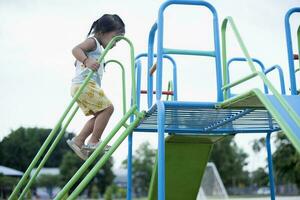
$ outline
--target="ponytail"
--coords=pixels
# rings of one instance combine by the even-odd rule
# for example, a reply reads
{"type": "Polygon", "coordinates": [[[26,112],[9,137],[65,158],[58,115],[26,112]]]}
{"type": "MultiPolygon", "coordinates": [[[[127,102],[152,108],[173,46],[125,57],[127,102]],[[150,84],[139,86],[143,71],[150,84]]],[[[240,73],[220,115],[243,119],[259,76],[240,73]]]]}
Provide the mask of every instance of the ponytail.
{"type": "Polygon", "coordinates": [[[105,14],[97,20],[93,22],[93,23],[87,35],[87,37],[91,34],[93,33],[100,32],[104,33],[112,31],[117,31],[121,33],[125,33],[125,25],[121,18],[118,15],[114,14],[113,15],[109,14],[105,14]]]}
{"type": "Polygon", "coordinates": [[[92,32],[94,28],[95,30],[95,27],[97,23],[98,20],[94,21],[87,35],[87,38],[92,32]]]}

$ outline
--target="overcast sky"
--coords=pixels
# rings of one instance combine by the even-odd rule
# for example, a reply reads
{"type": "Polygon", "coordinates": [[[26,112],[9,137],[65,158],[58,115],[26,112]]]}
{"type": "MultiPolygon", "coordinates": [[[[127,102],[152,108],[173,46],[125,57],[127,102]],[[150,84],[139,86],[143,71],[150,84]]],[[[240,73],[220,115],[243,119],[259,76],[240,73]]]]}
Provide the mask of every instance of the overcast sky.
{"type": "MultiPolygon", "coordinates": [[[[86,1],[76,0],[20,1],[22,0],[6,1],[1,0],[0,5],[0,67],[0,87],[2,94],[0,100],[0,141],[13,130],[21,126],[50,128],[54,126],[70,101],[70,88],[71,80],[74,74],[74,59],[71,53],[72,48],[80,42],[84,40],[92,22],[105,13],[114,13],[119,14],[126,24],[126,36],[133,41],[136,54],[146,51],[149,30],[156,19],[159,7],[163,1],[153,0],[92,0],[86,1]]],[[[290,8],[300,6],[300,0],[291,0],[287,1],[279,0],[229,0],[223,1],[211,0],[210,3],[217,9],[220,25],[225,16],[232,16],[252,56],[261,59],[267,67],[278,63],[284,70],[287,87],[289,87],[286,48],[284,28],[284,15],[290,8]]],[[[212,50],[213,45],[211,15],[205,8],[186,6],[172,6],[166,10],[166,21],[165,46],[171,48],[180,48],[206,50],[212,50]]],[[[209,58],[175,56],[178,67],[179,100],[206,101],[216,101],[216,93],[213,60],[209,58]]],[[[103,87],[109,97],[115,105],[115,112],[106,130],[111,130],[122,115],[120,70],[111,64],[104,75],[103,87]]],[[[251,151],[251,140],[263,135],[242,135],[236,137],[236,141],[240,147],[250,154],[248,169],[253,170],[264,163],[265,155],[255,156],[251,151]]],[[[118,59],[126,65],[127,72],[129,72],[128,48],[125,43],[120,42],[116,48],[112,50],[107,59],[111,58],[118,59]]],[[[147,134],[134,134],[134,148],[147,139],[155,148],[157,144],[157,135],[153,133],[147,134]]],[[[79,111],[67,131],[78,133],[88,118],[79,111]]],[[[243,56],[230,30],[228,35],[229,57],[243,56]]],[[[114,159],[117,168],[126,157],[127,144],[126,140],[115,153],[114,159]]],[[[233,66],[232,80],[249,73],[247,65],[242,64],[233,66]]],[[[293,34],[299,24],[299,15],[295,15],[291,20],[293,34]]],[[[170,66],[166,63],[165,85],[171,77],[170,66]]],[[[246,86],[240,88],[240,90],[251,87],[257,87],[256,81],[252,81],[246,86]]],[[[276,73],[270,77],[278,89],[276,73]]],[[[146,87],[145,78],[143,76],[143,86],[146,87]]],[[[127,91],[130,92],[128,83],[127,91]]]]}

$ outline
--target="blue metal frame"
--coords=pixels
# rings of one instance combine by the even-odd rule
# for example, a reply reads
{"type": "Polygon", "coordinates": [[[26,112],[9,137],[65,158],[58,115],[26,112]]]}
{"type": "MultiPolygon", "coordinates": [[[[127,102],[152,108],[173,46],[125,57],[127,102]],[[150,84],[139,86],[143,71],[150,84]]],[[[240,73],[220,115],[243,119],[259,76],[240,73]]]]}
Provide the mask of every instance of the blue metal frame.
{"type": "MultiPolygon", "coordinates": [[[[267,152],[268,168],[269,174],[268,172],[270,187],[270,192],[271,200],[275,200],[276,193],[275,182],[273,174],[273,166],[272,159],[271,146],[270,137],[272,133],[273,132],[268,132],[266,136],[266,148],[267,152]]],[[[263,72],[267,74],[271,72],[277,68],[279,76],[281,89],[281,94],[286,94],[285,87],[283,72],[280,66],[278,65],[271,66],[270,68],[266,69],[262,62],[258,59],[252,58],[252,61],[258,64],[263,72]]],[[[238,61],[242,61],[246,62],[248,61],[244,58],[233,58],[228,61],[227,65],[228,83],[225,84],[229,84],[230,80],[230,78],[229,67],[232,62],[238,61]]],[[[266,85],[264,83],[264,90],[267,95],[268,93],[268,89],[266,85]]],[[[232,96],[232,95],[229,88],[228,92],[228,96],[232,96]]]]}
{"type": "Polygon", "coordinates": [[[153,104],[152,99],[153,101],[153,94],[152,96],[153,86],[153,76],[150,75],[150,70],[153,65],[154,53],[154,44],[155,34],[157,30],[157,23],[153,23],[155,24],[151,27],[150,33],[149,31],[148,44],[148,62],[147,79],[148,84],[147,86],[147,90],[148,90],[150,94],[146,97],[148,97],[148,108],[150,108],[153,104]]]}
{"type": "Polygon", "coordinates": [[[165,120],[165,110],[164,103],[161,101],[157,101],[157,105],[158,111],[159,114],[157,119],[158,129],[158,200],[164,200],[165,198],[165,140],[164,138],[165,128],[164,124],[165,120]]]}
{"type": "MultiPolygon", "coordinates": [[[[214,36],[215,57],[216,65],[217,90],[218,101],[223,101],[222,84],[221,58],[220,53],[219,27],[217,14],[215,8],[210,4],[204,1],[186,0],[170,0],[162,4],[159,9],[157,27],[158,32],[157,41],[157,61],[156,84],[156,97],[158,109],[158,171],[158,200],[165,200],[165,166],[164,143],[164,132],[165,134],[164,125],[164,107],[161,101],[162,85],[162,61],[164,53],[163,40],[164,22],[164,18],[163,14],[165,9],[169,6],[173,4],[193,5],[204,6],[208,8],[212,12],[213,16],[214,36]]],[[[156,27],[154,25],[153,29],[156,27]]]]}
{"type": "Polygon", "coordinates": [[[136,66],[135,64],[136,68],[137,84],[136,94],[137,98],[137,105],[139,111],[140,109],[140,101],[141,85],[141,69],[142,65],[141,60],[137,59],[136,60],[136,66]]]}
{"type": "Polygon", "coordinates": [[[290,81],[291,95],[297,95],[297,87],[295,75],[295,67],[293,53],[293,47],[292,42],[291,29],[289,19],[290,21],[290,16],[294,13],[300,13],[300,7],[296,7],[289,10],[285,16],[285,27],[286,37],[287,49],[288,57],[289,69],[290,81]]]}
{"type": "MultiPolygon", "coordinates": [[[[173,131],[177,134],[193,134],[206,133],[211,130],[213,135],[224,135],[239,133],[253,133],[254,129],[252,127],[237,131],[227,127],[219,131],[217,129],[227,123],[235,120],[241,116],[246,116],[251,115],[252,109],[246,109],[240,113],[236,113],[226,118],[208,126],[202,131],[200,131],[188,126],[184,130],[180,127],[168,127],[168,122],[170,115],[170,107],[177,109],[183,109],[187,106],[190,108],[200,108],[215,109],[216,103],[220,102],[224,100],[222,90],[222,78],[220,48],[218,18],[216,11],[212,5],[204,1],[192,0],[168,0],[161,5],[158,14],[158,20],[151,28],[148,39],[148,54],[140,54],[136,59],[137,77],[141,77],[141,63],[139,59],[142,57],[148,57],[148,62],[147,79],[148,83],[147,88],[147,99],[149,111],[146,115],[154,114],[156,126],[153,128],[145,126],[136,128],[135,131],[150,132],[158,132],[158,200],[165,200],[165,148],[164,135],[173,131]],[[167,7],[174,4],[180,5],[194,5],[207,7],[211,12],[213,16],[214,38],[214,51],[181,50],[177,49],[164,48],[163,44],[164,24],[164,12],[167,7]],[[177,88],[176,65],[175,61],[166,54],[177,54],[205,56],[214,57],[216,65],[217,97],[217,102],[177,102],[177,88]],[[162,91],[162,86],[163,58],[167,58],[173,63],[174,97],[176,93],[175,101],[168,102],[161,101],[162,91]],[[154,41],[157,30],[157,61],[156,84],[156,103],[153,105],[153,76],[150,76],[150,70],[153,64],[153,60],[156,55],[154,52],[154,41]],[[226,128],[229,130],[226,133],[226,128]]],[[[270,136],[272,132],[279,130],[278,124],[274,125],[271,117],[268,117],[269,122],[269,128],[264,128],[268,125],[267,121],[255,130],[257,132],[263,133],[267,132],[266,139],[266,145],[268,157],[268,164],[271,195],[271,200],[275,199],[275,186],[273,174],[273,170],[271,150],[270,136]]],[[[261,68],[263,73],[267,74],[276,69],[278,70],[280,80],[281,92],[285,95],[285,85],[282,70],[277,64],[265,70],[263,63],[257,59],[253,59],[261,68]]],[[[293,51],[289,52],[289,48],[292,48],[290,36],[290,28],[288,23],[290,15],[294,12],[300,12],[300,7],[289,11],[286,17],[287,43],[289,55],[289,61],[291,57],[293,62],[293,51]]],[[[131,177],[132,137],[128,144],[128,151],[130,155],[128,155],[128,169],[130,181],[128,177],[128,190],[130,193],[127,197],[128,200],[131,199],[131,177]]],[[[289,62],[292,94],[296,92],[296,87],[294,70],[294,66],[289,62]]],[[[140,105],[140,78],[137,78],[137,101],[139,107],[140,105]]],[[[246,58],[232,58],[227,65],[227,71],[231,62],[236,61],[246,61],[246,58]]],[[[264,85],[265,94],[268,94],[268,87],[264,85]]],[[[232,112],[237,112],[233,110],[232,112]]]]}
{"type": "MultiPolygon", "coordinates": [[[[127,165],[127,200],[131,200],[132,198],[132,156],[133,154],[132,149],[133,137],[133,133],[132,133],[128,135],[128,146],[127,165]]],[[[137,75],[140,74],[141,74],[141,63],[138,59],[136,62],[135,60],[135,68],[136,74],[135,74],[137,82],[136,85],[136,91],[140,91],[140,85],[141,80],[140,76],[137,75]]],[[[136,97],[136,101],[137,109],[139,112],[140,108],[140,96],[138,95],[136,97]]],[[[130,118],[130,119],[131,124],[134,120],[134,116],[133,114],[130,118]]],[[[135,95],[137,94],[133,94],[131,95],[135,95]]],[[[131,103],[132,105],[132,102],[131,103]]]]}
{"type": "MultiPolygon", "coordinates": [[[[229,67],[231,66],[230,64],[237,61],[242,62],[247,62],[247,59],[246,58],[236,57],[237,58],[233,58],[228,61],[227,65],[227,69],[228,79],[226,84],[229,84],[230,82],[230,78],[229,67]]],[[[258,64],[258,65],[261,69],[262,73],[263,72],[265,71],[265,67],[263,63],[259,60],[255,58],[252,58],[252,60],[253,62],[258,64]]],[[[268,89],[266,85],[264,83],[264,90],[267,95],[268,93],[268,89]]],[[[228,91],[228,95],[229,97],[233,95],[230,93],[230,89],[226,90],[228,91]]]]}
{"type": "MultiPolygon", "coordinates": [[[[169,0],[162,4],[160,7],[158,15],[157,28],[158,33],[157,38],[157,71],[156,88],[157,86],[156,100],[160,100],[161,98],[162,86],[162,60],[164,53],[166,50],[163,46],[163,40],[164,22],[164,18],[163,14],[165,9],[169,6],[174,4],[189,5],[194,5],[207,7],[211,12],[213,16],[214,39],[214,45],[215,51],[214,49],[216,65],[217,95],[217,100],[219,101],[223,101],[223,94],[221,89],[222,87],[222,78],[221,63],[220,48],[219,31],[218,18],[217,13],[215,9],[212,5],[207,2],[203,1],[189,0],[169,0]]],[[[155,24],[152,29],[155,30],[156,26],[155,24]]],[[[154,38],[154,34],[150,35],[154,38]]]]}
{"type": "MultiPolygon", "coordinates": [[[[270,139],[272,132],[268,132],[266,136],[266,147],[267,151],[268,167],[268,172],[269,170],[268,176],[269,174],[270,192],[271,200],[275,200],[276,195],[276,191],[275,182],[273,174],[273,166],[271,148],[271,143],[270,139]]],[[[281,68],[279,65],[276,65],[272,66],[263,72],[266,74],[267,74],[276,69],[278,70],[280,82],[281,90],[281,94],[285,95],[286,93],[285,87],[285,83],[282,69],[281,68]]]]}
{"type": "MultiPolygon", "coordinates": [[[[149,57],[152,57],[152,61],[150,61],[151,62],[153,63],[153,58],[158,56],[156,55],[158,54],[153,54],[141,53],[134,59],[139,60],[141,59],[139,58],[147,57],[148,59],[148,66],[147,75],[148,83],[147,88],[148,94],[147,92],[148,109],[152,107],[153,105],[153,76],[150,75],[150,70],[153,64],[150,65],[149,64],[149,57]]],[[[164,55],[163,58],[165,58],[171,62],[173,69],[173,93],[174,101],[177,101],[178,99],[177,79],[177,66],[175,61],[172,57],[168,55],[164,55]]],[[[140,100],[140,90],[141,92],[140,86],[141,82],[138,82],[137,85],[139,85],[137,89],[137,94],[136,94],[140,100]]],[[[141,77],[141,69],[137,69],[140,71],[137,73],[137,77],[141,77]]],[[[137,67],[142,67],[141,63],[140,65],[137,65],[137,67]]],[[[140,104],[138,104],[139,109],[140,108],[140,104]]]]}
{"type": "Polygon", "coordinates": [[[265,74],[267,74],[271,72],[276,69],[277,69],[279,77],[281,90],[281,94],[285,95],[286,93],[285,84],[284,77],[282,69],[279,65],[275,65],[273,66],[272,66],[264,71],[265,74]]]}
{"type": "MultiPolygon", "coordinates": [[[[276,69],[278,70],[279,80],[280,80],[281,94],[285,95],[286,94],[284,77],[282,69],[279,65],[274,65],[267,69],[265,67],[263,63],[259,60],[255,58],[252,58],[252,60],[253,62],[258,64],[258,65],[261,69],[262,73],[263,71],[266,75],[276,69]]],[[[230,82],[230,77],[229,68],[233,62],[239,61],[240,62],[247,62],[247,59],[245,58],[240,57],[236,57],[231,59],[230,59],[227,64],[227,68],[228,80],[226,84],[229,84],[230,82]]],[[[267,86],[264,83],[264,91],[267,95],[269,92],[267,86]]],[[[230,93],[230,89],[228,89],[228,96],[234,96],[234,95],[230,93]]]]}
{"type": "MultiPolygon", "coordinates": [[[[240,109],[215,109],[216,103],[214,102],[194,102],[172,101],[164,101],[166,113],[165,130],[169,133],[180,133],[188,135],[191,134],[203,134],[203,133],[211,135],[215,134],[232,133],[265,133],[280,130],[278,126],[272,118],[269,118],[268,111],[261,112],[264,110],[240,109]],[[245,124],[249,120],[250,120],[254,117],[261,120],[256,122],[261,126],[254,126],[245,124]],[[235,120],[235,125],[227,127],[232,120],[235,120]],[[193,125],[187,124],[194,120],[193,125]],[[211,115],[208,117],[200,117],[204,115],[211,115]],[[229,122],[224,126],[224,121],[229,122]],[[176,126],[175,124],[180,124],[181,127],[176,126]],[[243,117],[241,121],[238,120],[243,117]],[[241,118],[237,118],[238,115],[241,118]],[[175,123],[178,119],[178,123],[175,123]]],[[[141,125],[134,130],[137,132],[157,132],[157,125],[154,121],[158,115],[157,107],[155,104],[147,113],[144,120],[141,125]]]]}
{"type": "Polygon", "coordinates": [[[269,178],[270,188],[270,192],[271,200],[275,200],[276,192],[275,183],[273,173],[273,166],[272,157],[271,148],[271,144],[270,140],[271,132],[268,132],[266,136],[266,144],[267,154],[268,164],[269,178]]]}
{"type": "MultiPolygon", "coordinates": [[[[127,169],[127,200],[131,200],[132,198],[132,157],[133,153],[132,150],[133,138],[133,134],[128,135],[128,148],[127,169]]],[[[137,82],[136,87],[136,99],[137,109],[140,110],[140,104],[141,84],[141,72],[142,64],[140,59],[144,57],[148,57],[149,60],[149,58],[147,53],[143,53],[138,55],[135,59],[136,77],[137,82]]],[[[173,67],[173,85],[174,83],[173,92],[173,96],[175,101],[177,101],[177,69],[175,60],[170,56],[166,55],[163,57],[167,59],[172,63],[173,67]]],[[[148,98],[148,105],[149,109],[152,103],[153,96],[152,92],[148,92],[147,94],[148,98]],[[151,103],[150,101],[151,104],[149,104],[149,97],[150,95],[151,103]]],[[[150,68],[148,68],[148,81],[149,79],[149,75],[150,77],[149,70],[150,68]]],[[[154,83],[152,82],[154,81],[150,82],[148,82],[148,86],[154,83]]],[[[131,119],[131,123],[134,120],[132,115],[131,119]]],[[[151,88],[153,92],[153,86],[149,87],[151,88]]],[[[152,57],[156,57],[156,54],[153,55],[152,57]]],[[[154,80],[151,76],[151,79],[154,80]]]]}
{"type": "Polygon", "coordinates": [[[133,133],[131,133],[128,137],[128,150],[127,167],[127,200],[131,200],[132,198],[132,145],[133,133]]]}

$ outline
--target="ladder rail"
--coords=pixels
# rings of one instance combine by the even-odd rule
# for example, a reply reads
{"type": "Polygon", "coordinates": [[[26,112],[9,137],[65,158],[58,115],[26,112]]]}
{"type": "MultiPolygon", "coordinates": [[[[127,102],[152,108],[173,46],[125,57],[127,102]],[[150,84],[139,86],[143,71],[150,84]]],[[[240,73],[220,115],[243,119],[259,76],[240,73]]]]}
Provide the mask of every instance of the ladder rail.
{"type": "MultiPolygon", "coordinates": [[[[245,56],[247,60],[247,62],[252,72],[252,74],[247,76],[246,79],[250,79],[249,76],[254,75],[250,78],[257,76],[261,78],[263,82],[270,90],[282,106],[289,114],[295,123],[300,127],[300,118],[290,105],[286,102],[279,92],[276,89],[270,81],[269,81],[264,73],[256,70],[256,69],[249,53],[243,41],[233,20],[231,16],[227,17],[223,20],[221,31],[222,33],[222,52],[223,74],[223,78],[224,84],[228,83],[227,63],[226,40],[226,36],[227,24],[229,23],[232,29],[240,47],[245,56]]],[[[243,78],[244,80],[239,80],[239,83],[235,84],[228,84],[223,86],[222,91],[223,89],[225,100],[227,100],[228,99],[227,92],[228,89],[239,84],[244,82],[245,78],[243,78]]]]}
{"type": "MultiPolygon", "coordinates": [[[[50,156],[52,152],[57,145],[59,140],[62,136],[67,127],[76,113],[79,108],[75,108],[75,110],[71,115],[67,121],[63,128],[56,137],[54,141],[46,153],[43,159],[40,163],[34,175],[28,180],[29,177],[32,170],[36,165],[43,155],[51,142],[61,127],[65,119],[74,105],[76,101],[88,83],[92,76],[94,72],[92,69],[89,73],[83,83],[76,93],[58,121],[54,128],[49,135],[32,161],[15,188],[9,198],[9,200],[22,199],[26,194],[31,185],[41,169],[44,165],[50,156]],[[18,199],[17,197],[23,186],[25,185],[23,190],[21,194],[18,199]]],[[[115,42],[121,40],[125,40],[129,44],[130,50],[131,65],[132,81],[132,91],[136,92],[135,91],[136,87],[135,81],[134,56],[134,49],[132,44],[130,40],[123,36],[116,36],[111,40],[98,59],[97,62],[100,63],[104,58],[115,42]]],[[[134,105],[136,102],[136,98],[134,94],[132,98],[134,105]]]]}
{"type": "Polygon", "coordinates": [[[136,112],[137,106],[135,105],[131,107],[117,124],[110,133],[96,149],[91,155],[78,170],[63,188],[57,195],[55,198],[55,200],[59,200],[63,198],[69,191],[70,189],[78,180],[88,168],[98,157],[105,147],[111,140],[120,129],[123,125],[130,117],[132,114],[136,112]]]}
{"type": "MultiPolygon", "coordinates": [[[[103,166],[109,159],[114,152],[119,146],[127,137],[139,123],[144,117],[145,113],[138,113],[136,110],[136,106],[134,112],[137,112],[136,116],[138,116],[118,138],[109,151],[104,154],[101,158],[90,171],[85,177],[79,184],[67,199],[68,200],[73,200],[77,198],[78,196],[89,183],[96,175],[103,166]]],[[[105,145],[103,144],[101,149],[101,145],[99,146],[91,156],[93,156],[93,154],[98,154],[95,156],[98,156],[101,151],[105,148],[105,145]]]]}

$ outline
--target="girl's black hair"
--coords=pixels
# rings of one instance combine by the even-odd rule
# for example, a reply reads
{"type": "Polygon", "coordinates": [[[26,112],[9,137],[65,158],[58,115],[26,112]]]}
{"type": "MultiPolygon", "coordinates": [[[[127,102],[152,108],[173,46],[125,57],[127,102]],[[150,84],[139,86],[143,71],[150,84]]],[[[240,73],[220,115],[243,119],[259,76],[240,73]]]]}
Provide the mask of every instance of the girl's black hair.
{"type": "Polygon", "coordinates": [[[100,32],[105,33],[113,31],[117,31],[120,33],[125,33],[125,25],[121,18],[118,15],[114,14],[105,14],[97,20],[93,22],[93,23],[87,36],[88,36],[92,33],[95,33],[100,32]]]}

